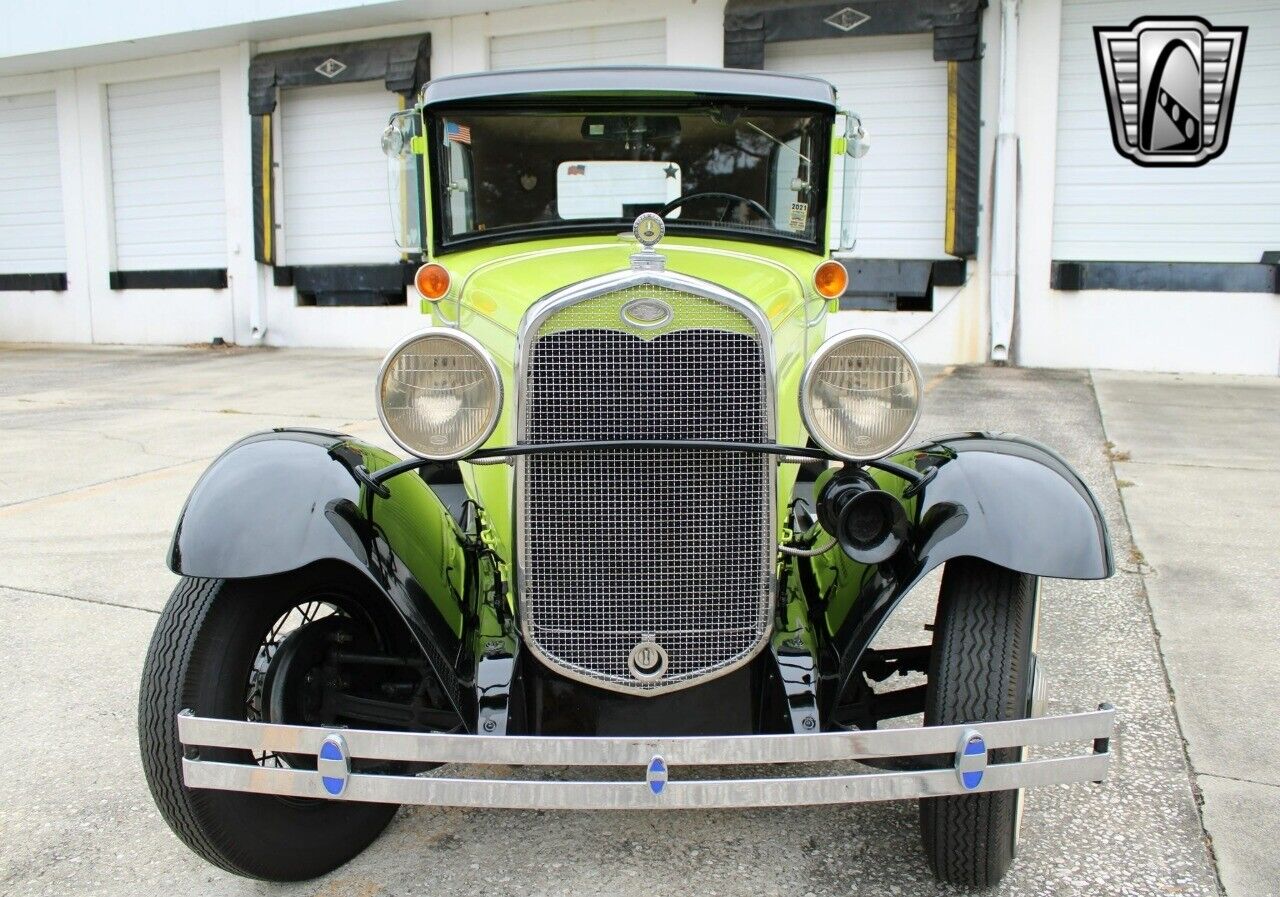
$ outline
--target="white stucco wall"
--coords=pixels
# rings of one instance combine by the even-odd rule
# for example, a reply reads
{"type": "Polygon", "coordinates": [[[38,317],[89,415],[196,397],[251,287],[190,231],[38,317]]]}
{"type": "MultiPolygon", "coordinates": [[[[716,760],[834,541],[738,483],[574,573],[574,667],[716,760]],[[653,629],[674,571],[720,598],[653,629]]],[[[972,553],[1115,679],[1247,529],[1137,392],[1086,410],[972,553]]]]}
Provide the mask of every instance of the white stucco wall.
{"type": "MultiPolygon", "coordinates": [[[[405,21],[368,27],[293,34],[288,37],[37,74],[0,77],[0,96],[56,90],[69,289],[61,292],[0,292],[0,341],[75,342],[150,344],[206,343],[216,337],[242,344],[255,344],[250,323],[264,322],[266,345],[384,348],[423,323],[415,300],[404,306],[377,308],[325,308],[298,306],[294,288],[273,286],[270,269],[254,262],[250,156],[250,119],[247,111],[248,65],[253,53],[430,31],[432,38],[431,70],[434,76],[487,69],[490,37],[560,28],[567,22],[582,26],[665,19],[668,63],[716,66],[722,64],[723,0],[659,0],[642,6],[622,0],[586,0],[512,8],[513,0],[488,3],[492,11],[429,19],[406,17],[405,21]],[[110,290],[107,274],[116,267],[111,226],[111,175],[105,106],[106,84],[209,71],[220,72],[227,232],[228,286],[225,290],[110,290]]],[[[163,20],[149,23],[145,34],[127,20],[102,31],[104,42],[132,33],[144,38],[176,26],[163,20]]],[[[210,22],[252,22],[252,4],[229,4],[210,22]]],[[[47,45],[65,51],[85,36],[74,28],[49,38],[47,45]]],[[[474,9],[477,4],[447,2],[414,6],[422,8],[474,9]]],[[[104,7],[81,10],[81,18],[111,19],[104,7]]],[[[318,12],[336,5],[298,1],[297,8],[318,12]]],[[[22,35],[15,32],[4,47],[23,49],[22,35]]],[[[374,4],[384,15],[398,4],[374,4]]]]}
{"type": "MultiPolygon", "coordinates": [[[[150,16],[143,7],[122,11],[78,0],[52,0],[58,15],[22,13],[0,39],[0,95],[56,92],[68,284],[66,292],[0,292],[0,341],[191,343],[220,338],[252,344],[251,322],[266,323],[265,344],[383,348],[422,322],[415,303],[391,308],[322,308],[297,306],[294,289],[273,286],[270,269],[253,262],[249,122],[246,106],[248,64],[253,53],[408,33],[431,32],[433,76],[486,69],[491,38],[560,28],[665,19],[668,63],[715,66],[722,64],[724,0],[578,0],[548,4],[533,0],[489,0],[486,13],[460,0],[344,5],[336,0],[290,0],[265,19],[254,4],[231,2],[192,18],[150,16]],[[110,291],[106,276],[114,265],[105,112],[107,83],[212,70],[220,72],[229,284],[226,290],[110,291]],[[42,63],[71,60],[56,72],[4,75],[42,63]],[[67,20],[48,34],[32,34],[31,21],[67,20]],[[104,56],[131,55],[126,61],[95,64],[104,56]]],[[[1119,291],[1063,292],[1048,288],[1052,251],[1061,0],[1022,0],[1016,123],[1021,141],[1015,362],[1019,364],[1275,374],[1280,363],[1280,297],[1260,294],[1136,293],[1119,291]]],[[[833,317],[832,330],[872,326],[906,339],[921,360],[934,363],[982,363],[987,357],[991,167],[997,110],[1000,4],[985,11],[978,258],[969,261],[966,285],[936,289],[933,312],[844,312],[833,317]]]]}

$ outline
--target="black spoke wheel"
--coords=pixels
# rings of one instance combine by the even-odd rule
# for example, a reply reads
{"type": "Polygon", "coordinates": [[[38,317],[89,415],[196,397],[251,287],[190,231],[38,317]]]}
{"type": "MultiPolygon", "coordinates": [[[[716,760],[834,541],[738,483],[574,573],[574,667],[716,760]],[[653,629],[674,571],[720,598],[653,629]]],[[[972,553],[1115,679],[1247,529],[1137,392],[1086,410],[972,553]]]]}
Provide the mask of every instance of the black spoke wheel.
{"type": "MultiPolygon", "coordinates": [[[[396,805],[288,798],[246,793],[187,788],[182,781],[183,746],[177,740],[176,715],[185,708],[207,717],[317,725],[327,723],[322,690],[305,687],[321,670],[319,660],[335,640],[356,648],[404,650],[407,634],[391,612],[373,613],[358,580],[306,572],[255,580],[182,579],[160,617],[146,658],[140,692],[139,732],[144,772],[160,813],[181,840],[208,861],[242,876],[280,881],[308,879],[331,871],[359,853],[380,834],[396,812],[396,805]]],[[[315,769],[314,757],[250,753],[236,749],[186,748],[206,760],[315,769]]]]}
{"type": "MultiPolygon", "coordinates": [[[[936,616],[926,698],[924,725],[942,725],[1024,718],[1032,712],[1038,589],[1038,579],[973,558],[959,558],[946,563],[936,616]]],[[[1021,812],[1021,791],[1010,790],[920,800],[921,830],[927,861],[941,881],[972,887],[992,887],[1006,874],[1015,853],[1021,812]]],[[[989,764],[1020,760],[1017,749],[990,750],[989,764]]]]}

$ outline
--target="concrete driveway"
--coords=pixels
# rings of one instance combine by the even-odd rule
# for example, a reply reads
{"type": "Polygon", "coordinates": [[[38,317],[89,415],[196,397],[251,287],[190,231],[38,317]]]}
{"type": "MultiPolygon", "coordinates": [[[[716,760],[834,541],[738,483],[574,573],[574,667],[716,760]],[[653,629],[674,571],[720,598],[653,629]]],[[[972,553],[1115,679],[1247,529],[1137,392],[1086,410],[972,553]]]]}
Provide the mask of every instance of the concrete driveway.
{"type": "MultiPolygon", "coordinates": [[[[285,888],[241,880],[207,866],[178,843],[156,813],[141,777],[135,730],[137,682],[149,634],[175,580],[162,563],[172,524],[189,488],[212,456],[240,435],[272,426],[300,424],[345,430],[385,444],[371,407],[375,356],[301,351],[52,349],[0,347],[0,623],[3,627],[0,753],[5,759],[5,800],[0,803],[0,893],[65,895],[282,894],[368,895],[557,894],[946,894],[933,883],[917,846],[916,807],[909,803],[715,813],[587,814],[407,809],[367,853],[326,879],[285,888]]],[[[1218,876],[1206,840],[1165,668],[1195,670],[1204,658],[1189,649],[1178,662],[1160,656],[1140,560],[1133,551],[1091,378],[1087,373],[963,367],[932,372],[921,435],[977,428],[1018,432],[1054,446],[1078,467],[1105,507],[1122,570],[1108,582],[1048,582],[1041,640],[1050,665],[1051,711],[1082,710],[1111,699],[1122,712],[1113,777],[1105,786],[1058,786],[1029,793],[1022,852],[998,894],[1218,894],[1218,876]]],[[[919,642],[933,613],[927,588],[905,605],[888,637],[919,642]]],[[[1157,499],[1183,485],[1154,468],[1129,477],[1157,499]]],[[[1251,634],[1242,623],[1239,639],[1270,637],[1274,664],[1274,627],[1251,634]]],[[[1231,896],[1258,892],[1246,880],[1231,896]]],[[[1222,776],[1249,770],[1224,763],[1222,776]]],[[[1206,764],[1219,747],[1205,740],[1206,764]]],[[[1211,564],[1216,543],[1200,553],[1211,564]]]]}

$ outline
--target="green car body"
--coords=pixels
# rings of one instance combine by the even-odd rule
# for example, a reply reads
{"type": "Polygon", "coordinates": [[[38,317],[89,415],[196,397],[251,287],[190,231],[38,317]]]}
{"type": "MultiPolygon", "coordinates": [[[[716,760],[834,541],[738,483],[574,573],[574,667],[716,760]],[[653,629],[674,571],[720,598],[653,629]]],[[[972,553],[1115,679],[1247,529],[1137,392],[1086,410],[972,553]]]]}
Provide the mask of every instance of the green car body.
{"type": "MultiPolygon", "coordinates": [[[[504,396],[517,395],[514,367],[517,334],[526,312],[538,300],[568,285],[627,269],[637,244],[629,237],[576,238],[497,246],[440,256],[454,278],[456,296],[431,305],[435,324],[460,327],[488,348],[503,379],[504,396]]],[[[795,400],[804,366],[825,335],[829,301],[814,293],[811,274],[822,258],[797,250],[710,240],[667,237],[661,244],[668,271],[716,283],[750,300],[766,317],[773,331],[778,442],[802,445],[808,437],[795,400]]],[[[509,498],[512,487],[510,468],[464,464],[464,476],[476,500],[491,511],[495,536],[510,558],[512,523],[509,498]]],[[[507,402],[486,447],[508,445],[516,441],[512,403],[507,402]]],[[[784,465],[780,469],[778,520],[785,520],[785,507],[796,468],[784,465]]],[[[661,328],[647,332],[656,337],[666,331],[661,328]]]]}
{"type": "Polygon", "coordinates": [[[160,810],[195,851],[234,871],[271,878],[306,878],[346,861],[387,822],[369,807],[399,803],[576,809],[760,806],[921,797],[934,870],[947,881],[990,885],[1011,860],[1022,786],[1101,779],[1107,766],[1113,710],[1046,718],[1034,637],[1039,577],[1104,578],[1114,569],[1104,517],[1086,484],[1059,455],[1029,440],[974,431],[906,445],[925,389],[918,367],[896,340],[860,330],[827,335],[844,280],[819,274],[848,236],[853,161],[866,142],[856,117],[839,112],[831,86],[815,79],[715,70],[608,68],[463,76],[429,83],[416,107],[394,116],[382,143],[393,163],[392,213],[417,270],[423,328],[390,351],[374,386],[379,416],[408,459],[340,433],[286,428],[247,436],[218,457],[193,488],[174,533],[168,566],[184,578],[157,630],[141,696],[144,761],[160,810]],[[196,802],[205,789],[356,802],[348,816],[330,806],[332,857],[308,853],[309,817],[270,803],[280,826],[299,826],[298,842],[253,859],[256,841],[235,838],[239,805],[196,802]],[[902,754],[913,770],[862,776],[668,782],[668,766],[862,759],[872,764],[902,754]],[[979,633],[986,648],[961,650],[948,636],[901,648],[871,647],[887,618],[924,576],[946,564],[936,633],[979,633]],[[415,762],[644,767],[644,783],[414,778],[415,762]],[[286,608],[331,607],[279,640],[282,615],[259,647],[256,634],[215,629],[254,601],[286,608]],[[221,674],[224,684],[199,679],[206,619],[218,645],[241,639],[248,670],[221,674]],[[1085,738],[1093,754],[1065,761],[1023,762],[1022,746],[1085,738]],[[988,829],[965,822],[982,790],[994,792],[988,829]],[[929,685],[879,690],[876,684],[907,673],[926,674],[929,685]],[[985,703],[957,704],[936,685],[951,679],[985,703]],[[883,722],[924,712],[926,728],[880,730],[883,722]],[[582,187],[603,212],[579,215],[568,198],[582,187]],[[554,181],[557,213],[538,209],[554,181]]]}
{"type": "MultiPolygon", "coordinates": [[[[443,265],[450,276],[446,295],[420,301],[425,327],[467,334],[491,359],[500,381],[501,409],[488,437],[458,460],[405,462],[379,448],[334,434],[322,453],[312,450],[326,438],[307,434],[278,476],[279,482],[315,482],[301,473],[308,464],[328,467],[336,456],[355,476],[332,496],[349,504],[347,544],[361,541],[360,528],[376,534],[402,569],[396,577],[377,567],[367,552],[334,551],[317,544],[280,548],[255,522],[228,536],[192,532],[204,518],[253,516],[238,493],[220,502],[222,470],[241,464],[243,455],[292,438],[286,433],[251,438],[216,462],[194,491],[175,539],[170,565],[189,575],[228,575],[225,558],[241,558],[240,575],[269,575],[339,556],[366,572],[410,624],[430,657],[466,657],[461,664],[439,660],[437,674],[453,683],[452,703],[472,731],[483,726],[484,688],[464,686],[495,653],[508,658],[514,676],[521,644],[516,464],[469,461],[470,454],[498,453],[518,443],[519,343],[532,308],[571,287],[628,272],[641,245],[617,225],[569,235],[549,234],[535,226],[528,235],[482,240],[483,232],[454,247],[441,240],[439,206],[449,201],[424,139],[413,137],[409,180],[392,192],[417,194],[423,264],[443,265]]],[[[839,540],[813,511],[834,470],[817,475],[834,457],[814,448],[799,405],[804,371],[824,342],[835,302],[815,290],[815,269],[832,256],[838,229],[821,220],[809,246],[786,245],[748,233],[724,236],[669,232],[657,248],[664,273],[712,285],[754,308],[770,333],[771,443],[795,450],[775,452],[771,543],[795,548],[776,553],[768,641],[774,647],[803,645],[814,674],[803,709],[823,726],[857,681],[862,654],[887,615],[917,580],[950,555],[924,549],[925,513],[947,502],[927,502],[924,481],[969,459],[964,481],[980,478],[999,489],[999,477],[984,471],[982,457],[1027,454],[1029,476],[1011,475],[1027,498],[1071,502],[1069,532],[1084,544],[1055,553],[1032,543],[1033,530],[997,527],[985,534],[977,553],[1018,566],[1041,575],[1105,575],[1111,563],[1100,514],[1079,479],[1052,453],[1019,441],[1013,449],[985,435],[966,436],[967,454],[946,443],[919,446],[870,463],[850,462],[844,466],[898,504],[917,539],[886,562],[869,562],[855,551],[810,550],[839,540]]],[[[411,135],[438,133],[451,113],[433,108],[428,91],[424,103],[396,117],[411,135]]],[[[848,139],[828,135],[825,193],[839,193],[834,160],[848,153],[848,139]]],[[[259,501],[276,509],[300,503],[268,486],[259,501]]],[[[632,334],[651,341],[682,327],[679,316],[660,327],[632,334]]],[[[835,135],[833,108],[823,116],[824,134],[835,135]]],[[[840,217],[834,202],[818,202],[829,218],[840,217]]],[[[311,518],[319,514],[324,502],[311,502],[311,518]]],[[[565,533],[565,539],[591,539],[590,534],[565,533]]],[[[315,527],[302,526],[312,544],[315,527]]],[[[592,302],[622,302],[606,295],[592,302]]],[[[302,524],[280,520],[285,530],[302,524]]]]}

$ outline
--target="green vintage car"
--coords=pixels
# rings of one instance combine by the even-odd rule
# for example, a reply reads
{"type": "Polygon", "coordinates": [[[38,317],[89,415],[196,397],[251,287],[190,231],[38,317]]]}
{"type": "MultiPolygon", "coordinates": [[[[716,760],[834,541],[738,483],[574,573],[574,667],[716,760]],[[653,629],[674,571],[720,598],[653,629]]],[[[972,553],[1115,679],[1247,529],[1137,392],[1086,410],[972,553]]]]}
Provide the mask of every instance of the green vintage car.
{"type": "Polygon", "coordinates": [[[1024,439],[973,432],[905,447],[921,413],[921,371],[901,343],[873,331],[825,332],[849,275],[831,253],[851,247],[858,160],[869,144],[862,126],[822,80],[744,71],[625,67],[489,73],[433,80],[383,134],[400,246],[423,262],[414,278],[425,326],[390,350],[373,387],[379,417],[408,460],[340,433],[285,428],[246,437],[219,457],[195,485],[174,533],[168,565],[182,578],[157,626],[141,682],[140,731],[144,768],[156,802],[175,833],[203,858],[235,874],[279,880],[315,877],[344,863],[376,838],[401,804],[556,810],[734,808],[918,798],[926,859],[941,880],[982,887],[1002,877],[1016,849],[1023,787],[1103,779],[1109,763],[1112,708],[1049,717],[1037,636],[1040,577],[1104,578],[1114,571],[1104,519],[1083,480],[1053,451],[1024,439]],[[887,617],[930,571],[945,564],[931,644],[871,646],[887,617]],[[1029,759],[1026,748],[1063,742],[1050,758],[1029,759]]]}

